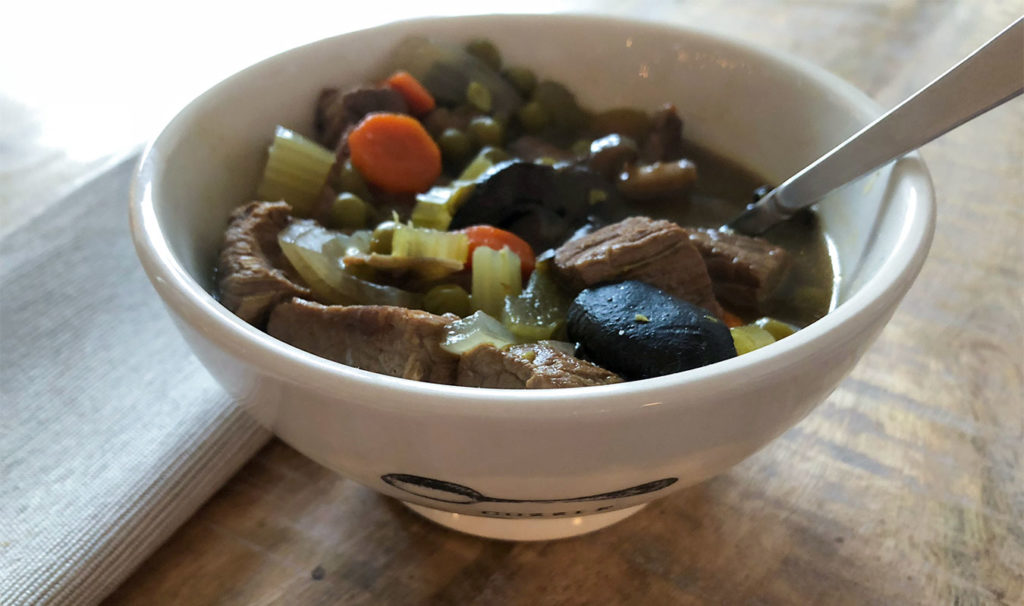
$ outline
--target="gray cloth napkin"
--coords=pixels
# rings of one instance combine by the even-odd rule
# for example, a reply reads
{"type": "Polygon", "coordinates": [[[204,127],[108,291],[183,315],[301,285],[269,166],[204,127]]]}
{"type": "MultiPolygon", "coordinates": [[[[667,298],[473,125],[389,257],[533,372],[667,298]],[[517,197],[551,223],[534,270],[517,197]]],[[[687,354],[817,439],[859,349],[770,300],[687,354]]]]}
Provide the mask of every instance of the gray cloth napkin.
{"type": "Polygon", "coordinates": [[[207,499],[269,438],[269,434],[240,412],[187,349],[136,259],[128,230],[127,199],[134,159],[124,162],[53,206],[50,210],[0,240],[0,604],[92,604],[104,598],[207,499]]]}

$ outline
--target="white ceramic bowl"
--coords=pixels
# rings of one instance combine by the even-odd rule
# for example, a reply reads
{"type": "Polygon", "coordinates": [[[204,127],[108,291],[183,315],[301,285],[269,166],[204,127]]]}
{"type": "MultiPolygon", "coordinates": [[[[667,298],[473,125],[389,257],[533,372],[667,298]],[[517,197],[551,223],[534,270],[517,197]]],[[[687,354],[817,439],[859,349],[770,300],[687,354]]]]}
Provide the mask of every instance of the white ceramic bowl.
{"type": "Polygon", "coordinates": [[[532,66],[542,75],[568,84],[588,107],[634,106],[652,109],[669,100],[681,110],[689,137],[779,182],[878,115],[875,103],[846,83],[806,63],[694,30],[621,19],[567,16],[486,16],[408,21],[326,39],[268,59],[220,83],[186,107],[145,151],[132,188],[131,222],[138,253],[146,271],[196,355],[234,398],[288,444],[338,473],[409,504],[432,519],[467,532],[517,539],[553,538],[593,530],[627,516],[648,501],[715,475],[746,458],[801,419],[836,387],[886,323],[923,264],[933,231],[934,204],[930,178],[915,154],[848,187],[819,211],[836,249],[843,282],[835,311],[796,335],[751,354],[683,373],[624,384],[568,390],[496,390],[433,385],[373,374],[319,358],[278,341],[238,319],[212,298],[212,270],[229,210],[250,198],[264,161],[265,147],[275,123],[310,132],[313,102],[322,86],[354,84],[379,78],[386,53],[403,37],[416,33],[457,42],[480,35],[495,40],[508,62],[532,66]]]}

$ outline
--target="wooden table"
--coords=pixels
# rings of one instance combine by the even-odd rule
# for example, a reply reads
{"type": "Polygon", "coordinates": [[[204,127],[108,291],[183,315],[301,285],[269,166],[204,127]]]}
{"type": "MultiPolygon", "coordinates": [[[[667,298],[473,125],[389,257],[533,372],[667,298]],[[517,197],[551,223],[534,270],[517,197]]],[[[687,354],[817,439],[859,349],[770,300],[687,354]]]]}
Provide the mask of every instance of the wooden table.
{"type": "MultiPolygon", "coordinates": [[[[833,603],[1024,604],[1024,216],[1024,102],[1017,100],[924,148],[939,198],[938,226],[929,261],[892,322],[841,387],[809,417],[759,453],[722,476],[665,498],[616,526],[588,536],[548,543],[506,543],[459,535],[425,521],[396,503],[319,467],[280,442],[272,441],[111,597],[109,604],[504,604],[833,603]]],[[[888,106],[914,91],[1024,12],[1024,1],[766,2],[718,0],[698,3],[600,2],[579,5],[700,25],[807,57],[849,80],[888,106]]]]}

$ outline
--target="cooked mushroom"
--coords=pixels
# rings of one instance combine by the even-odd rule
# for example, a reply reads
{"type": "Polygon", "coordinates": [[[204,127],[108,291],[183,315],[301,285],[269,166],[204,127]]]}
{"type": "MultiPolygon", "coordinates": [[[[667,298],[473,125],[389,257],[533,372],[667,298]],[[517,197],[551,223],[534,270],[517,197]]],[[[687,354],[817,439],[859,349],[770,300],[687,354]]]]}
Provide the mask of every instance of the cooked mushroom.
{"type": "Polygon", "coordinates": [[[579,228],[586,224],[588,215],[599,214],[618,197],[617,192],[599,175],[587,168],[574,166],[557,169],[549,166],[519,161],[512,161],[497,165],[477,184],[473,192],[452,218],[450,229],[458,229],[472,225],[487,224],[511,231],[528,242],[535,251],[543,251],[561,244],[579,228]]]}
{"type": "Polygon", "coordinates": [[[736,350],[728,327],[704,309],[681,300],[643,282],[626,281],[586,289],[579,294],[570,307],[568,317],[569,338],[579,343],[579,355],[630,380],[660,376],[699,367],[736,356],[736,350]]]}

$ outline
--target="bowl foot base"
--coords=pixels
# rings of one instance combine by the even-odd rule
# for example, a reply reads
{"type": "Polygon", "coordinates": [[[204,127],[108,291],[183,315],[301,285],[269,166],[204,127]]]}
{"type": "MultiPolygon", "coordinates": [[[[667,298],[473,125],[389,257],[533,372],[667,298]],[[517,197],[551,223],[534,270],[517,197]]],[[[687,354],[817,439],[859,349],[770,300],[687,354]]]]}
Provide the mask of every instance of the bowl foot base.
{"type": "Polygon", "coordinates": [[[404,505],[413,511],[429,520],[456,531],[487,538],[515,541],[538,541],[559,539],[577,536],[598,530],[616,523],[636,513],[647,504],[643,504],[614,511],[573,517],[538,519],[507,519],[468,515],[442,511],[402,501],[404,505]]]}

